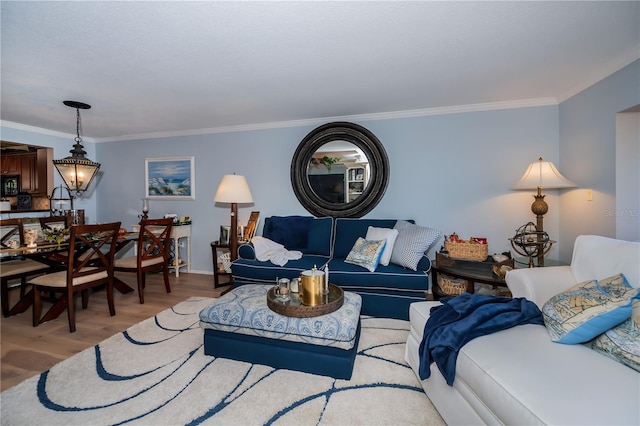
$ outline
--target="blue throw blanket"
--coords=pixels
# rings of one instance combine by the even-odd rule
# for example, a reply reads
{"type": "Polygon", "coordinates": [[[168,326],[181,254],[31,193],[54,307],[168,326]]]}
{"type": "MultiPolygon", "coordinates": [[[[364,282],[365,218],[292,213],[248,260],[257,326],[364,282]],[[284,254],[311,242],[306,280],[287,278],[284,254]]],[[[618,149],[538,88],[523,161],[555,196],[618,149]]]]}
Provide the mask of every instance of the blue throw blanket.
{"type": "Polygon", "coordinates": [[[442,305],[433,307],[430,312],[430,316],[425,326],[422,341],[419,348],[420,357],[419,376],[424,380],[430,376],[430,364],[434,361],[449,385],[453,385],[455,374],[456,362],[459,351],[464,344],[477,337],[489,334],[523,324],[535,324],[544,325],[542,314],[538,307],[532,302],[524,298],[510,298],[464,293],[455,297],[448,297],[441,299],[442,305]]]}

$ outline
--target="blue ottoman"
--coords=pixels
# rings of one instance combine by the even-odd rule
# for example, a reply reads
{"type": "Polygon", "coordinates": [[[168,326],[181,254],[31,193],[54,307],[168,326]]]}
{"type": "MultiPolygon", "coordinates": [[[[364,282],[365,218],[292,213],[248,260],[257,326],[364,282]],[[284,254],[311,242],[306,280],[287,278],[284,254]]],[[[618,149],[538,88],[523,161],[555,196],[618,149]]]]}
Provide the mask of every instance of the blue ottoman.
{"type": "Polygon", "coordinates": [[[200,312],[200,325],[204,330],[204,352],[208,355],[236,360],[345,379],[351,378],[360,332],[360,313],[362,302],[361,296],[352,292],[344,292],[344,303],[341,308],[330,314],[308,318],[298,318],[283,316],[269,309],[266,302],[266,294],[270,287],[266,285],[243,285],[222,296],[200,312]]]}

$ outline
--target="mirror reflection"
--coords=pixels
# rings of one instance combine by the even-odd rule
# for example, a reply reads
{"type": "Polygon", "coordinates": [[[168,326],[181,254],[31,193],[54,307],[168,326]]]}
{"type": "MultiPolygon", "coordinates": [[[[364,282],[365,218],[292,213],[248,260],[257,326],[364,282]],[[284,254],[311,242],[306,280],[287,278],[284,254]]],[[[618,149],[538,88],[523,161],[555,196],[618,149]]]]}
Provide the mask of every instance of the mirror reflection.
{"type": "Polygon", "coordinates": [[[308,164],[307,175],[310,187],[317,196],[328,203],[349,203],[357,199],[365,190],[369,182],[369,160],[361,149],[348,141],[333,141],[320,146],[313,154],[308,164]]]}

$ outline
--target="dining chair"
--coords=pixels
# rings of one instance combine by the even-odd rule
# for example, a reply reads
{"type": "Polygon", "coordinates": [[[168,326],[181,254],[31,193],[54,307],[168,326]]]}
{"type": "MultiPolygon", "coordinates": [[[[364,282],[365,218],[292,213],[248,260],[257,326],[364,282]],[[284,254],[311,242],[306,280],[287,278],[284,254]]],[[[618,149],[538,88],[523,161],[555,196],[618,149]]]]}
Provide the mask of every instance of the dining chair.
{"type": "MultiPolygon", "coordinates": [[[[3,260],[0,266],[0,287],[1,307],[3,316],[9,316],[9,281],[20,279],[20,298],[24,297],[27,283],[27,277],[48,272],[53,269],[50,266],[34,260],[25,258],[20,255],[10,260],[3,260]]],[[[5,249],[14,248],[13,245],[24,246],[24,226],[21,218],[5,219],[0,220],[0,246],[5,249]]]]}
{"type": "Polygon", "coordinates": [[[66,270],[40,276],[31,280],[33,291],[33,327],[58,316],[66,307],[70,332],[76,332],[74,299],[76,293],[82,292],[82,308],[86,309],[88,301],[88,290],[94,287],[106,285],[109,310],[111,316],[115,316],[115,309],[113,296],[114,258],[116,243],[120,222],[103,224],[79,225],[71,226],[66,264],[66,270]],[[47,313],[41,317],[42,307],[42,291],[57,293],[61,293],[47,313]]]}
{"type": "Polygon", "coordinates": [[[55,228],[62,227],[68,229],[72,226],[72,217],[68,216],[49,216],[47,217],[40,217],[39,219],[40,225],[42,229],[50,230],[55,228]]]}
{"type": "MultiPolygon", "coordinates": [[[[72,224],[72,218],[69,216],[50,216],[46,217],[40,217],[39,220],[41,229],[43,233],[48,230],[52,230],[58,228],[70,229],[72,224]]],[[[56,253],[52,253],[50,256],[54,261],[62,263],[66,262],[69,253],[63,252],[58,252],[56,253]]]]}
{"type": "Polygon", "coordinates": [[[136,254],[133,256],[125,257],[115,260],[115,271],[128,272],[136,272],[139,297],[140,304],[144,304],[144,291],[146,280],[146,273],[162,269],[164,281],[167,294],[171,292],[169,280],[169,251],[173,218],[167,218],[165,219],[149,219],[141,221],[138,239],[136,245],[136,254]]]}

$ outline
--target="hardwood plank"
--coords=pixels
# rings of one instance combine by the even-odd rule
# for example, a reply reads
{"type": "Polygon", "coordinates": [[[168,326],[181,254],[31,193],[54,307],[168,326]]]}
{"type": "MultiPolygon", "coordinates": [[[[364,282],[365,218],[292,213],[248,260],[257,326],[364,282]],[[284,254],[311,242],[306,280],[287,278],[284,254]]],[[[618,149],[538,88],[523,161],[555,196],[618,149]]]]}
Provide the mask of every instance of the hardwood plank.
{"type": "MultiPolygon", "coordinates": [[[[213,290],[213,276],[207,275],[181,273],[179,278],[170,274],[171,293],[166,293],[161,274],[148,274],[145,292],[145,303],[140,306],[137,291],[125,294],[114,291],[116,315],[111,317],[109,313],[105,290],[98,290],[90,295],[88,308],[82,311],[80,297],[76,297],[76,333],[69,333],[66,309],[58,318],[35,327],[32,326],[32,310],[7,318],[0,318],[1,344],[1,355],[0,366],[2,391],[15,385],[50,368],[57,363],[83,350],[91,347],[105,339],[130,327],[135,324],[160,312],[192,296],[218,297],[229,288],[223,285],[213,290]]],[[[128,273],[117,273],[118,277],[133,287],[137,289],[135,274],[128,273]]],[[[10,301],[15,304],[19,296],[18,288],[10,290],[10,301]]],[[[52,305],[44,301],[43,311],[52,305]]]]}

